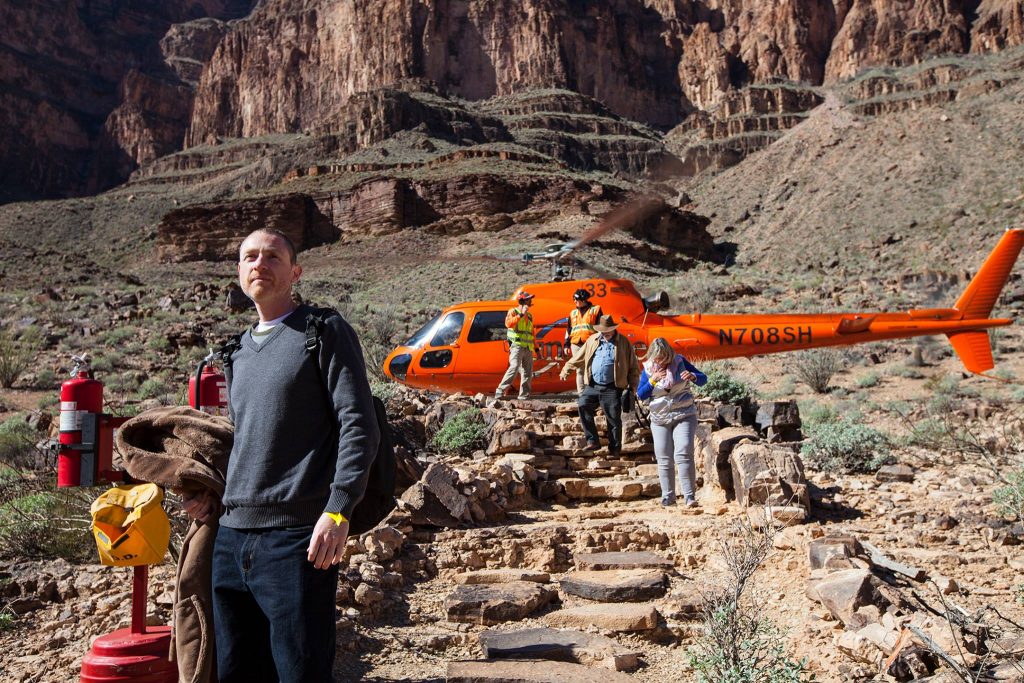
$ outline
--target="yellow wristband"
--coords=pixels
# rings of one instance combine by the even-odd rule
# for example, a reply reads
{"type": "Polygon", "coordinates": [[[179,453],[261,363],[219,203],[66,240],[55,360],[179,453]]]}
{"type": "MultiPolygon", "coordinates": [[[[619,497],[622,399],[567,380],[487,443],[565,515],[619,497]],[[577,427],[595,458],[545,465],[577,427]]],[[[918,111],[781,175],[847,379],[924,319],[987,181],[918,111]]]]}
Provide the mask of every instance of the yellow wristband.
{"type": "Polygon", "coordinates": [[[325,512],[326,515],[335,522],[338,527],[343,523],[349,522],[341,513],[335,513],[325,512]]]}

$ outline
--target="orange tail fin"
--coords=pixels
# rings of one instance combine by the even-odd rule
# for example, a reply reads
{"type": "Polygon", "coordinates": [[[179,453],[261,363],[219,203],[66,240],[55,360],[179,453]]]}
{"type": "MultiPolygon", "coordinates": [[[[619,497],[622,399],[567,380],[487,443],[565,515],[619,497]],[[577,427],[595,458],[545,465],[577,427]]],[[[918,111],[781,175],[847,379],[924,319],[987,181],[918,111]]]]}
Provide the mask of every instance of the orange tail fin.
{"type": "Polygon", "coordinates": [[[954,350],[968,372],[980,374],[994,368],[994,364],[988,331],[968,331],[949,334],[947,336],[954,350]]]}
{"type": "Polygon", "coordinates": [[[1024,244],[1024,229],[1015,228],[1007,230],[956,303],[955,308],[962,312],[962,319],[968,320],[988,318],[1024,244]]]}

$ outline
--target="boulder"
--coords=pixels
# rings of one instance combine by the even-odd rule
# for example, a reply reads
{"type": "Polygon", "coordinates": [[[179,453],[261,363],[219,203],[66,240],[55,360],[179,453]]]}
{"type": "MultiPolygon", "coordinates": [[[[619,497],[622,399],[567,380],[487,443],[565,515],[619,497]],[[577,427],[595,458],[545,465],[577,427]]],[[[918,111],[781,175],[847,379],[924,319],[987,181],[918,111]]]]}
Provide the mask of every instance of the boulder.
{"type": "Polygon", "coordinates": [[[853,568],[852,563],[843,561],[863,554],[863,548],[856,537],[849,535],[833,535],[811,540],[808,544],[808,562],[811,570],[829,567],[840,568],[853,568]]]}
{"type": "Polygon", "coordinates": [[[547,628],[534,628],[517,631],[486,631],[480,634],[479,641],[484,656],[490,659],[537,659],[563,661],[591,665],[598,665],[617,671],[630,671],[638,666],[638,653],[619,645],[615,640],[601,635],[573,630],[563,630],[547,628]]]}
{"type": "Polygon", "coordinates": [[[421,480],[426,487],[434,494],[454,518],[463,521],[471,521],[472,517],[470,512],[468,499],[457,490],[458,475],[449,465],[442,463],[432,463],[424,473],[421,480]]]}
{"type": "Polygon", "coordinates": [[[847,569],[833,572],[819,579],[813,579],[808,582],[807,596],[826,607],[834,617],[847,625],[853,622],[858,609],[870,605],[874,605],[882,608],[889,603],[881,596],[876,587],[876,580],[868,569],[847,569]]]}
{"type": "Polygon", "coordinates": [[[755,415],[754,424],[760,431],[765,432],[771,427],[778,429],[783,428],[800,428],[802,425],[798,407],[796,401],[776,401],[759,403],[755,415]]]}
{"type": "Polygon", "coordinates": [[[891,465],[885,465],[876,470],[875,477],[878,482],[913,482],[915,477],[915,472],[913,468],[904,464],[895,464],[891,465]]]}
{"type": "Polygon", "coordinates": [[[748,519],[755,528],[764,528],[768,526],[787,527],[805,523],[808,518],[808,510],[801,506],[778,506],[764,505],[748,508],[747,513],[748,519]]]}
{"type": "Polygon", "coordinates": [[[640,602],[662,597],[666,591],[667,577],[663,570],[640,569],[642,570],[581,571],[567,573],[559,582],[562,592],[593,600],[608,602],[640,602]]]}
{"type": "Polygon", "coordinates": [[[493,434],[487,449],[488,455],[499,455],[514,452],[528,451],[531,447],[529,435],[524,429],[520,428],[505,430],[493,430],[493,434]]]}
{"type": "Polygon", "coordinates": [[[725,492],[726,499],[731,499],[733,495],[732,469],[730,463],[729,456],[738,443],[745,441],[758,441],[758,436],[754,430],[748,427],[728,427],[711,433],[700,452],[702,453],[704,486],[716,488],[725,492]]]}
{"type": "Polygon", "coordinates": [[[810,508],[810,500],[802,460],[790,449],[761,442],[755,443],[748,442],[737,445],[730,454],[729,459],[732,471],[732,480],[735,498],[743,506],[772,505],[778,506],[795,505],[810,508]]]}
{"type": "Polygon", "coordinates": [[[558,598],[557,592],[533,582],[511,582],[499,584],[460,585],[443,601],[448,621],[487,625],[493,625],[524,618],[540,607],[558,598]]]}

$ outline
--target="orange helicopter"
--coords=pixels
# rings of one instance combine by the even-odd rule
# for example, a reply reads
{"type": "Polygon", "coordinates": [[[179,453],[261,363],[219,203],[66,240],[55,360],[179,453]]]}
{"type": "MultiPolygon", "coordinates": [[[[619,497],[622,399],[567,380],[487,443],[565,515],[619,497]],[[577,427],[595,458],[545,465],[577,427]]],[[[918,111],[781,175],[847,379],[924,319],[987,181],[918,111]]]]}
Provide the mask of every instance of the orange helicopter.
{"type": "Polygon", "coordinates": [[[574,379],[559,380],[559,371],[569,355],[564,339],[574,291],[582,288],[591,292],[591,300],[620,322],[618,331],[629,339],[641,358],[652,340],[663,336],[678,352],[695,361],[743,357],[945,333],[968,372],[981,374],[995,367],[987,329],[1010,325],[1013,320],[988,318],[1024,244],[1024,229],[1008,229],[952,308],[910,310],[900,313],[871,312],[863,313],[805,314],[662,315],[669,302],[666,292],[645,299],[630,280],[617,278],[582,261],[573,253],[579,246],[619,226],[630,215],[621,213],[602,223],[571,244],[551,245],[544,253],[523,255],[522,261],[549,260],[552,267],[552,282],[522,286],[508,300],[459,303],[444,310],[385,358],[383,369],[389,378],[409,386],[449,393],[493,393],[507,368],[509,349],[504,322],[506,313],[523,290],[535,295],[533,309],[535,335],[533,392],[537,394],[575,391],[574,379]],[[585,268],[601,275],[595,279],[572,279],[574,268],[585,268]]]}

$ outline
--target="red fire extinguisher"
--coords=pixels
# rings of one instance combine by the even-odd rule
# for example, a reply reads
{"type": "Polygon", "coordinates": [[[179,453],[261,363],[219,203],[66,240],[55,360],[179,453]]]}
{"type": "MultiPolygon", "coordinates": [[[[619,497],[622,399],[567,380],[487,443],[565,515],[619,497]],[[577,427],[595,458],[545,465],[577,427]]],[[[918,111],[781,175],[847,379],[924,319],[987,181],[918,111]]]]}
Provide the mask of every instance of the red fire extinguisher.
{"type": "Polygon", "coordinates": [[[189,406],[212,415],[228,416],[228,395],[226,378],[210,363],[219,355],[211,349],[210,354],[199,363],[196,373],[189,381],[189,406]]]}
{"type": "MultiPolygon", "coordinates": [[[[103,401],[103,384],[94,379],[86,359],[79,356],[73,356],[74,367],[71,373],[71,378],[62,384],[60,398],[58,472],[58,487],[81,486],[82,479],[83,457],[87,450],[83,445],[96,443],[96,429],[98,418],[102,411],[103,401]]],[[[86,456],[86,466],[88,470],[92,461],[86,456]]]]}

